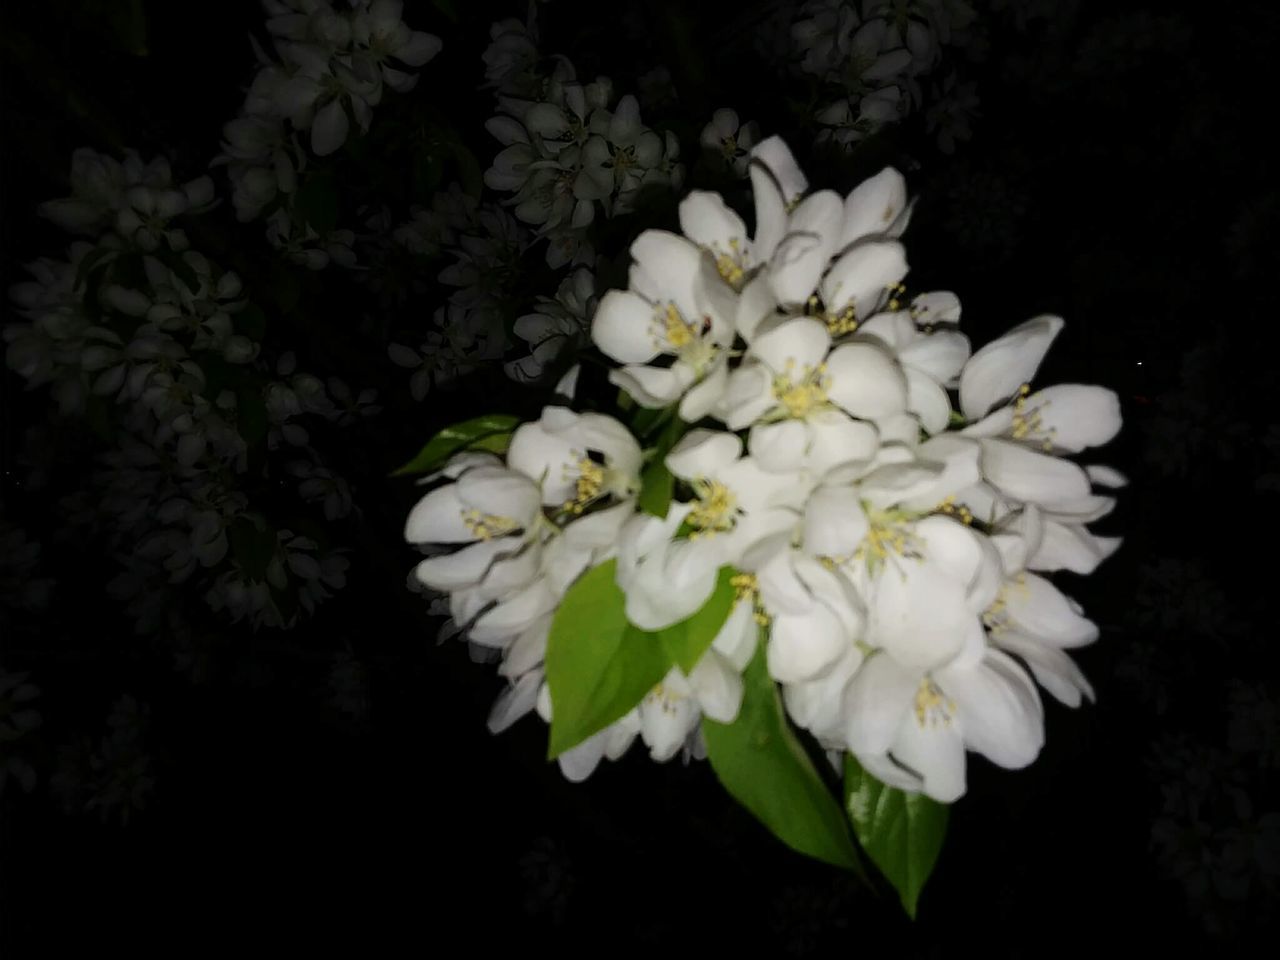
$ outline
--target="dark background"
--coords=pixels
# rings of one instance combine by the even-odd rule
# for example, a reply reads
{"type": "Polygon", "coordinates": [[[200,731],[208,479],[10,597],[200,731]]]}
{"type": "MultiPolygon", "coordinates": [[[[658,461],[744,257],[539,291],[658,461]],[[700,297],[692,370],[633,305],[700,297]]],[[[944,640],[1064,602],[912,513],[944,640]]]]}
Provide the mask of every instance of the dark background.
{"type": "MultiPolygon", "coordinates": [[[[988,55],[967,67],[982,100],[973,139],[946,157],[909,121],[850,163],[813,152],[776,72],[736,37],[763,8],[701,3],[571,4],[555,0],[542,10],[543,47],[569,54],[584,79],[606,71],[623,93],[646,68],[666,62],[681,97],[669,115],[647,111],[646,123],[678,130],[692,166],[697,132],[714,106],[727,105],[789,139],[814,183],[845,188],[896,157],[920,201],[907,238],[913,289],[954,288],[975,345],[1040,311],[1068,318],[1040,382],[1097,381],[1121,392],[1127,427],[1095,460],[1116,465],[1134,481],[1100,531],[1124,533],[1125,546],[1091,578],[1060,578],[1104,632],[1080,657],[1099,702],[1074,712],[1047,701],[1047,748],[1029,771],[1002,772],[971,754],[970,793],[953,809],[947,846],[911,925],[890,894],[876,900],[837,872],[790,854],[723,794],[706,764],[654,766],[639,749],[575,786],[542,761],[545,729],[532,719],[494,739],[483,723],[501,682],[457,641],[438,645],[423,602],[403,587],[415,555],[399,541],[413,486],[383,479],[439,425],[479,410],[537,407],[493,370],[417,406],[379,339],[362,343],[346,321],[369,297],[335,269],[305,279],[304,296],[326,305],[305,328],[274,333],[318,365],[378,389],[386,408],[339,449],[364,514],[350,526],[351,582],[310,621],[285,634],[208,626],[199,677],[175,669],[169,653],[137,637],[104,593],[107,561],[91,545],[59,541],[56,498],[23,486],[32,456],[26,428],[49,418],[48,397],[0,374],[0,466],[7,517],[45,545],[39,572],[55,582],[52,605],[37,618],[0,624],[6,667],[32,671],[44,722],[30,754],[42,784],[0,797],[0,957],[55,956],[83,946],[178,956],[202,947],[435,951],[546,947],[560,954],[721,949],[841,956],[882,943],[908,956],[1066,954],[1134,940],[1151,952],[1215,949],[1276,933],[1278,783],[1274,522],[1280,451],[1273,352],[1280,203],[1271,137],[1278,12],[1266,2],[1177,9],[1161,3],[986,4],[988,55]],[[155,789],[127,823],[62,810],[47,787],[61,745],[106,734],[108,710],[124,694],[147,709],[143,743],[155,789]],[[351,665],[354,693],[338,702],[331,683],[335,655],[351,665]]],[[[179,181],[202,173],[253,69],[245,34],[262,23],[256,3],[145,3],[145,56],[109,28],[99,3],[6,4],[1,12],[0,286],[22,278],[21,264],[66,245],[33,211],[37,201],[64,195],[71,149],[168,153],[179,181]]],[[[446,111],[485,167],[496,150],[481,126],[492,110],[479,59],[491,20],[522,13],[522,5],[460,3],[455,24],[430,4],[407,4],[406,21],[445,40],[412,96],[446,111]]],[[[73,445],[52,487],[64,491],[77,483],[73,445]]],[[[246,256],[270,256],[259,230],[242,227],[246,256]]]]}

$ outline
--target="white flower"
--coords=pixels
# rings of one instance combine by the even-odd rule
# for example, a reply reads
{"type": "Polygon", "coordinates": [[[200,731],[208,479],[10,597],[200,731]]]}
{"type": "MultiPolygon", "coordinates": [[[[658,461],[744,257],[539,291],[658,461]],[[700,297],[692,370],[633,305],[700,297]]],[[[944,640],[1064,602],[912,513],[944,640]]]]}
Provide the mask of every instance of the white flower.
{"type": "Polygon", "coordinates": [[[531,349],[529,355],[503,365],[509,376],[520,382],[538,382],[565,357],[571,355],[583,344],[589,334],[590,319],[596,310],[595,277],[589,269],[579,268],[562,281],[554,299],[542,299],[537,311],[517,318],[513,328],[515,335],[528,343],[531,349]]]}
{"type": "Polygon", "coordinates": [[[716,156],[721,163],[740,178],[746,177],[750,160],[750,151],[759,139],[759,127],[754,121],[741,125],[737,112],[729,108],[720,108],[714,113],[710,122],[705,126],[700,135],[700,143],[705,150],[716,156]]]}
{"type": "Polygon", "coordinates": [[[751,426],[750,449],[765,470],[778,471],[798,464],[819,474],[845,460],[868,460],[875,449],[875,428],[869,423],[855,423],[851,417],[871,422],[901,413],[906,407],[906,378],[891,356],[878,345],[867,341],[842,344],[833,348],[826,325],[811,317],[786,320],[752,339],[748,359],[730,376],[721,407],[726,424],[734,430],[751,426]]]}
{"type": "Polygon", "coordinates": [[[1023,767],[1034,761],[1044,741],[1043,709],[1034,685],[1024,672],[1008,655],[979,643],[964,651],[948,664],[929,671],[903,665],[886,652],[871,654],[858,670],[847,691],[847,743],[859,762],[888,785],[923,793],[940,802],[952,803],[965,793],[965,751],[970,748],[1009,770],[1023,767]]]}
{"type": "Polygon", "coordinates": [[[719,401],[727,379],[727,351],[732,342],[736,297],[689,239],[663,231],[647,230],[631,246],[630,289],[608,292],[602,299],[592,326],[592,339],[604,353],[625,365],[611,373],[610,380],[627,391],[641,406],[658,408],[680,401],[680,416],[693,422],[710,412],[719,401]],[[675,358],[670,367],[650,365],[661,353],[675,358]]]}
{"type": "Polygon", "coordinates": [[[603,498],[628,499],[638,492],[642,455],[639,445],[626,427],[609,417],[597,414],[577,414],[565,407],[551,406],[544,408],[539,422],[522,424],[514,433],[507,455],[508,465],[534,479],[540,488],[544,505],[555,506],[579,514],[603,498]]]}

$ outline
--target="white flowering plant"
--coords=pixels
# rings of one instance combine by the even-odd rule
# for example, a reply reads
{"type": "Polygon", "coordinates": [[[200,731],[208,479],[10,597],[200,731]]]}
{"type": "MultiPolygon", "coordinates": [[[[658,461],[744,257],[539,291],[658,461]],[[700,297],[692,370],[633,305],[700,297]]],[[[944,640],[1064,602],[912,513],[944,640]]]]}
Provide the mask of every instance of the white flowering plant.
{"type": "Polygon", "coordinates": [[[1111,440],[1121,426],[1117,394],[1099,386],[1033,384],[1062,319],[1038,315],[974,352],[960,326],[961,304],[950,291],[907,293],[904,231],[913,210],[902,175],[889,167],[845,195],[811,187],[785,143],[774,136],[749,153],[755,229],[713,192],[691,191],[679,202],[679,232],[647,229],[632,244],[627,287],[604,293],[590,319],[590,340],[611,363],[606,383],[621,389],[615,400],[594,395],[591,365],[569,371],[536,422],[488,414],[441,431],[402,470],[431,486],[406,518],[405,538],[429,552],[414,570],[417,582],[446,598],[454,626],[475,646],[494,650],[507,685],[487,721],[495,733],[533,712],[550,725],[548,754],[574,782],[641,742],[653,760],[706,758],[727,791],[791,848],[838,867],[861,871],[861,850],[893,884],[910,914],[941,849],[949,805],[965,794],[969,751],[1011,770],[1030,765],[1045,743],[1044,714],[1038,686],[1072,708],[1094,693],[1068,651],[1095,641],[1100,631],[1048,575],[1092,572],[1121,542],[1087,528],[1113,508],[1121,474],[1069,458],[1111,440]],[[844,780],[839,796],[829,786],[822,753],[844,780]]]}

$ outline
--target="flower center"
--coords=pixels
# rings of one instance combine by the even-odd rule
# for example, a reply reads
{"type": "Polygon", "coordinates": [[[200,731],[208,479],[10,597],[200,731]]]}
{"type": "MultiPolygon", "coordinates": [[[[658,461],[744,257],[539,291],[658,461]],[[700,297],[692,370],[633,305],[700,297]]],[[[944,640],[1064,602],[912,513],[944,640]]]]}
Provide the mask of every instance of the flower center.
{"type": "Polygon", "coordinates": [[[718,253],[715,258],[715,265],[722,278],[737,291],[741,290],[746,274],[744,263],[745,259],[739,239],[735,237],[729,240],[729,253],[718,253]]]}
{"type": "Polygon", "coordinates": [[[691,485],[698,500],[686,517],[688,524],[695,528],[690,538],[729,531],[734,528],[739,512],[736,495],[722,483],[704,478],[693,480],[691,485]]]}
{"type": "Polygon", "coordinates": [[[936,684],[930,678],[923,678],[917,690],[914,702],[914,712],[919,725],[922,729],[927,725],[936,727],[940,722],[945,725],[950,725],[956,708],[955,702],[947,698],[936,684]]]}
{"type": "Polygon", "coordinates": [[[759,626],[767,626],[771,619],[764,607],[760,598],[758,582],[756,575],[748,573],[740,573],[733,576],[730,580],[730,584],[735,590],[735,601],[740,602],[750,602],[753,606],[753,619],[759,626]]]}
{"type": "Polygon", "coordinates": [[[867,514],[869,529],[854,554],[855,559],[865,560],[873,573],[892,556],[920,558],[919,544],[907,525],[916,516],[901,509],[873,510],[864,502],[863,507],[867,514]]]}
{"type": "Polygon", "coordinates": [[[663,332],[656,338],[660,346],[668,346],[678,355],[679,359],[693,368],[696,376],[701,377],[712,364],[719,352],[719,347],[707,334],[711,328],[711,317],[704,317],[701,328],[686,321],[674,303],[669,303],[664,310],[660,311],[657,318],[663,332]]]}
{"type": "Polygon", "coordinates": [[[833,313],[826,308],[821,299],[816,293],[809,297],[805,307],[805,315],[814,317],[824,322],[831,336],[837,337],[852,333],[858,328],[859,322],[856,316],[856,307],[852,302],[838,313],[833,313]]]}
{"type": "Polygon", "coordinates": [[[498,515],[482,513],[478,510],[472,509],[462,512],[462,518],[467,527],[478,540],[485,541],[497,536],[502,536],[520,529],[520,524],[513,518],[498,515]]]}
{"type": "Polygon", "coordinates": [[[775,399],[792,419],[803,419],[828,405],[827,390],[829,385],[825,364],[819,364],[815,367],[805,366],[799,377],[794,374],[794,361],[788,360],[784,372],[774,377],[773,390],[775,399]]]}
{"type": "Polygon", "coordinates": [[[1014,402],[1014,413],[1010,428],[1012,438],[1016,440],[1039,440],[1043,449],[1048,452],[1053,449],[1052,437],[1057,429],[1044,426],[1040,411],[1048,404],[1043,400],[1036,406],[1028,408],[1029,385],[1023,383],[1014,402]]]}
{"type": "Polygon", "coordinates": [[[678,703],[686,699],[686,696],[660,681],[646,696],[646,700],[650,703],[656,705],[665,713],[674,713],[678,703]]]}

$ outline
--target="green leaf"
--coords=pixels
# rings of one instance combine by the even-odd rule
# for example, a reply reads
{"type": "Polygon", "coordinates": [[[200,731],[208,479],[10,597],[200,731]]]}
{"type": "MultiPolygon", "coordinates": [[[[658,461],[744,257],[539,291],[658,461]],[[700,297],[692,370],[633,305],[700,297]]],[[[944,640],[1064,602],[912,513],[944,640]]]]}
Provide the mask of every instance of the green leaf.
{"type": "Polygon", "coordinates": [[[731,581],[738,571],[727,566],[720,569],[716,586],[706,603],[690,617],[656,633],[669,660],[688,675],[709,648],[727,619],[736,599],[736,590],[731,581]]]}
{"type": "Polygon", "coordinates": [[[764,632],[756,652],[743,674],[744,694],[739,716],[732,724],[721,724],[704,717],[702,727],[711,766],[728,792],[790,848],[820,860],[862,874],[844,815],[837,800],[825,783],[785,718],[780,697],[766,667],[764,632]]]}
{"type": "Polygon", "coordinates": [[[948,816],[948,807],[921,794],[912,794],[887,786],[865,771],[852,755],[846,755],[844,779],[845,806],[861,846],[897,891],[905,911],[914,919],[919,896],[936,862],[944,841],[948,816]]]}
{"type": "Polygon", "coordinates": [[[514,415],[491,414],[446,427],[430,439],[411,460],[393,472],[390,476],[398,476],[429,472],[442,464],[455,454],[464,450],[475,449],[501,454],[506,450],[515,427],[519,421],[514,415]]]}
{"type": "Polygon", "coordinates": [[[668,672],[670,665],[656,636],[637,629],[625,618],[625,596],[616,583],[616,560],[611,560],[586,572],[569,590],[554,616],[548,640],[545,664],[552,705],[552,715],[548,759],[553,759],[626,715],[668,672]]]}
{"type": "Polygon", "coordinates": [[[323,236],[333,231],[337,225],[338,213],[338,197],[335,180],[331,173],[321,172],[308,176],[295,195],[295,210],[306,223],[323,236]]]}
{"type": "Polygon", "coordinates": [[[666,517],[674,492],[674,478],[664,463],[665,458],[684,432],[685,425],[677,415],[673,417],[659,438],[648,463],[641,474],[641,489],[637,503],[642,511],[661,518],[666,517]]]}

